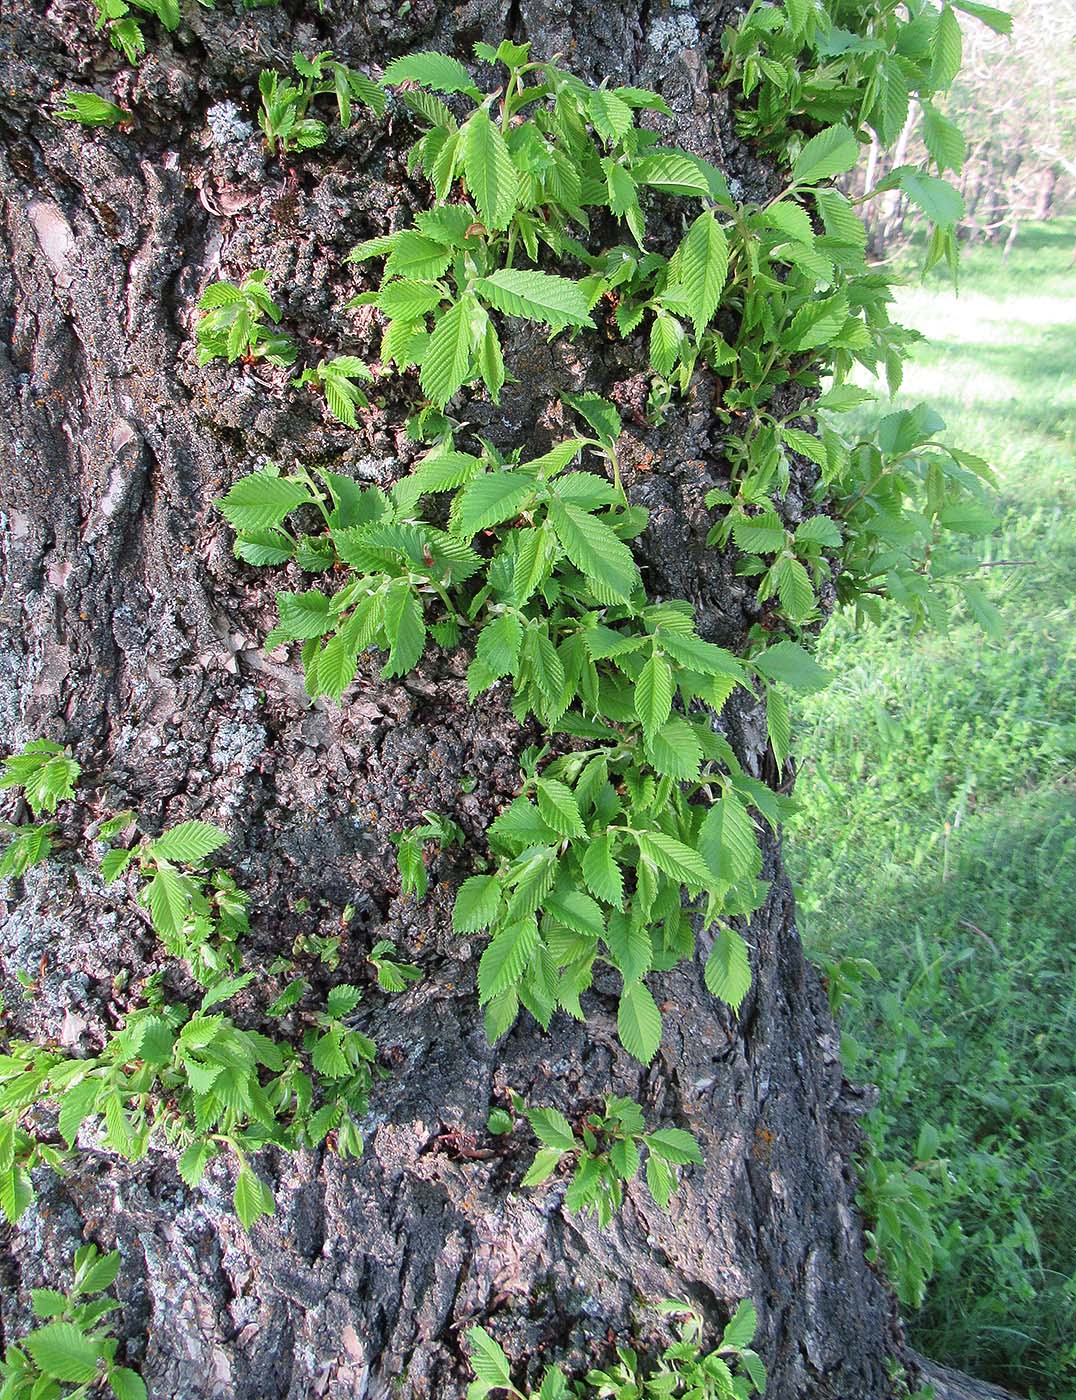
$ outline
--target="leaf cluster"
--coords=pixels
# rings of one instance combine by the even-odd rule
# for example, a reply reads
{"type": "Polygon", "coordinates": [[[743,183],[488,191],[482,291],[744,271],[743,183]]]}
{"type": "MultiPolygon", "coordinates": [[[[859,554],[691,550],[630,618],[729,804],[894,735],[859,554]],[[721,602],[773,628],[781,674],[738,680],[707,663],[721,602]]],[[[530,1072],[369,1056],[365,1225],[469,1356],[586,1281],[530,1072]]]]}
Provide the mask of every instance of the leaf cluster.
{"type": "Polygon", "coordinates": [[[282,313],[265,286],[266,272],[255,268],[239,286],[227,281],[210,283],[199,300],[198,307],[204,314],[196,326],[197,362],[203,365],[216,358],[224,358],[230,363],[240,359],[250,364],[263,358],[273,365],[286,366],[293,364],[297,354],[296,346],[288,335],[276,329],[282,313]]]}
{"type": "Polygon", "coordinates": [[[119,1306],[113,1299],[99,1296],[112,1286],[119,1271],[120,1257],[117,1251],[102,1255],[94,1244],[85,1244],[74,1251],[74,1281],[68,1295],[51,1288],[33,1289],[32,1303],[35,1316],[43,1322],[7,1345],[0,1367],[0,1400],[86,1400],[91,1395],[101,1395],[106,1385],[116,1400],[146,1400],[147,1389],[138,1372],[115,1363],[118,1344],[107,1316],[119,1306]]]}
{"type": "Polygon", "coordinates": [[[598,1400],[637,1400],[641,1396],[680,1397],[684,1400],[749,1400],[750,1395],[763,1395],[768,1377],[760,1357],[750,1347],[757,1325],[757,1314],[750,1300],[742,1301],[724,1330],[720,1344],[710,1352],[703,1348],[704,1319],[695,1307],[675,1300],[664,1300],[656,1309],[667,1317],[679,1317],[674,1336],[653,1365],[647,1366],[636,1350],[627,1346],[616,1347],[617,1360],[605,1369],[592,1369],[583,1379],[569,1380],[559,1366],[548,1367],[538,1390],[524,1391],[512,1384],[510,1363],[502,1348],[484,1328],[475,1325],[466,1333],[470,1362],[476,1378],[467,1389],[468,1400],[483,1400],[499,1392],[525,1400],[598,1400]]]}
{"type": "Polygon", "coordinates": [[[260,108],[259,121],[269,151],[281,153],[305,150],[323,145],[328,137],[328,128],[325,122],[308,114],[313,103],[322,96],[330,96],[335,99],[340,125],[346,130],[352,125],[353,103],[358,102],[379,116],[384,112],[386,98],[381,88],[368,76],[333,59],[332,51],[323,51],[308,58],[300,53],[293,53],[292,62],[298,82],[273,70],[263,70],[259,77],[260,108]]]}
{"type": "Polygon", "coordinates": [[[604,1112],[587,1114],[576,1131],[560,1111],[552,1108],[528,1109],[526,1115],[541,1145],[521,1184],[534,1187],[548,1180],[565,1163],[573,1169],[564,1202],[572,1213],[594,1209],[600,1227],[606,1227],[622,1203],[625,1186],[635,1178],[643,1161],[641,1148],[646,1150],[645,1180],[653,1201],[665,1211],[677,1186],[674,1165],[703,1164],[696,1138],[684,1129],[668,1128],[646,1132],[641,1106],[629,1098],[607,1095],[604,1112]]]}

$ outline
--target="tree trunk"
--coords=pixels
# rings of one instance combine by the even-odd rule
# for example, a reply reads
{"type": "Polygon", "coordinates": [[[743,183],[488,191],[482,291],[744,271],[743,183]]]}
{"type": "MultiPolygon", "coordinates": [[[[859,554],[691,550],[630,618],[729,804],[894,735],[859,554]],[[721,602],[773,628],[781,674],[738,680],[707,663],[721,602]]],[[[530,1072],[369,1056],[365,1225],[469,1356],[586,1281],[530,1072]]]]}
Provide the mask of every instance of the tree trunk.
{"type": "MultiPolygon", "coordinates": [[[[213,499],[262,459],[324,461],[366,480],[393,481],[414,449],[386,416],[353,433],[328,423],[283,371],[194,365],[192,304],[207,281],[263,266],[299,342],[376,356],[376,328],[335,310],[357,287],[341,257],[354,242],[405,222],[417,196],[403,169],[407,119],[362,120],[311,156],[281,165],[252,132],[258,70],[331,45],[344,62],[376,69],[410,48],[445,48],[466,59],[475,38],[498,42],[506,21],[493,0],[351,7],[331,22],[310,7],[190,12],[173,39],[147,18],[151,50],[136,72],[122,66],[77,10],[14,0],[3,17],[1,438],[4,448],[3,732],[9,748],[38,735],[72,744],[95,815],[135,806],[150,830],[196,815],[228,827],[235,875],[255,896],[251,965],[267,965],[302,933],[338,934],[342,963],[330,980],[367,980],[366,951],[382,936],[423,965],[426,979],[396,999],[368,990],[363,1021],[389,1073],[376,1087],[363,1158],[265,1156],[278,1212],[245,1235],[232,1214],[226,1161],[190,1192],[162,1152],[132,1167],[103,1152],[82,1154],[63,1179],[39,1172],[37,1205],[3,1239],[1,1319],[9,1339],[26,1320],[29,1287],[64,1281],[63,1264],[81,1236],[122,1250],[120,1334],[157,1397],[450,1397],[464,1393],[461,1329],[481,1321],[528,1370],[608,1355],[607,1337],[654,1332],[643,1303],[669,1296],[694,1299],[717,1330],[741,1297],[755,1299],[772,1400],[887,1396],[887,1359],[905,1357],[895,1301],[866,1261],[851,1160],[863,1098],[843,1081],[827,1000],[803,956],[777,842],[765,850],[771,895],[751,926],[754,985],[738,1019],[707,995],[698,966],[659,979],[667,1032],[658,1060],[646,1071],[619,1051],[607,988],[592,992],[598,1034],[559,1016],[547,1037],[528,1021],[491,1050],[480,1027],[473,977],[480,946],[450,934],[451,890],[468,871],[467,857],[442,856],[426,902],[400,897],[389,836],[433,809],[459,821],[473,846],[518,785],[518,753],[530,741],[501,698],[467,704],[463,653],[437,654],[403,682],[382,682],[372,658],[339,707],[306,701],[299,668],[261,655],[278,577],[237,564],[213,499]],[[562,1184],[521,1192],[529,1134],[491,1138],[485,1119],[508,1087],[571,1112],[598,1104],[607,1088],[639,1097],[651,1124],[682,1124],[699,1135],[707,1165],[689,1170],[667,1216],[634,1189],[609,1230],[565,1213],[562,1184]],[[49,117],[55,93],[90,85],[136,107],[131,132],[84,132],[49,117]]],[[[9,1022],[18,1033],[95,1046],[160,956],[123,889],[102,886],[70,821],[71,846],[10,891],[1,961],[9,1022]],[[21,994],[14,973],[44,970],[33,997],[21,994]]],[[[722,94],[710,94],[707,70],[735,4],[653,10],[616,0],[594,9],[524,2],[506,26],[585,76],[659,87],[677,113],[677,140],[722,164],[746,197],[778,186],[731,134],[722,94]]],[[[705,548],[704,490],[728,475],[704,377],[661,429],[629,425],[623,451],[629,493],[653,512],[641,553],[651,594],[694,600],[704,636],[737,646],[758,607],[726,558],[705,548]]],[[[564,386],[628,394],[634,384],[630,341],[580,363],[572,346],[517,334],[508,359],[519,380],[495,415],[476,398],[466,416],[506,442],[548,446],[564,386]]],[[[766,773],[764,726],[752,706],[730,715],[729,734],[749,772],[766,773]]]]}

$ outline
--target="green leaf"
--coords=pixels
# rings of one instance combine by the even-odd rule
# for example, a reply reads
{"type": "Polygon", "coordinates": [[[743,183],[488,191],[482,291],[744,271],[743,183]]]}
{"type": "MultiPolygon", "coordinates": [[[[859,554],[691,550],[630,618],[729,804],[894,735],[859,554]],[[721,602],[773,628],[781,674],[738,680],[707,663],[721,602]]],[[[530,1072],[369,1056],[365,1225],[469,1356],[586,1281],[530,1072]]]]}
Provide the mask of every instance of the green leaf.
{"type": "Polygon", "coordinates": [[[935,91],[941,91],[949,87],[960,70],[962,62],[962,33],[956,16],[950,5],[944,4],[938,18],[930,44],[931,67],[930,86],[935,91]]]}
{"type": "Polygon", "coordinates": [[[656,1154],[649,1154],[646,1166],[646,1178],[649,1191],[656,1204],[663,1210],[667,1208],[676,1186],[675,1175],[665,1161],[656,1154]]]}
{"type": "Polygon", "coordinates": [[[748,949],[743,937],[733,928],[722,927],[718,930],[704,969],[704,980],[709,991],[731,1006],[737,1013],[751,984],[751,976],[748,949]]]}
{"type": "Polygon", "coordinates": [[[479,636],[476,652],[478,658],[493,676],[499,677],[515,673],[523,634],[523,627],[518,617],[511,613],[503,613],[496,617],[483,628],[479,636]]]}
{"type": "Polygon", "coordinates": [[[786,544],[786,534],[784,525],[776,515],[769,511],[761,516],[753,517],[738,514],[733,520],[733,538],[737,548],[747,553],[758,554],[774,553],[784,549],[786,544]]]}
{"type": "Polygon", "coordinates": [[[947,181],[907,167],[901,174],[900,186],[911,201],[921,209],[931,221],[944,228],[954,227],[963,216],[965,211],[964,199],[959,192],[947,181]]]}
{"type": "Polygon", "coordinates": [[[533,501],[536,487],[535,479],[526,473],[509,470],[491,472],[468,483],[459,495],[457,509],[458,530],[460,534],[471,536],[494,525],[514,518],[533,501]]]}
{"type": "Polygon", "coordinates": [[[618,1011],[618,1033],[621,1043],[629,1054],[645,1065],[651,1062],[660,1044],[661,1036],[661,1016],[651,993],[644,983],[637,982],[625,987],[621,996],[618,1011]]]}
{"type": "Polygon", "coordinates": [[[707,889],[714,881],[707,866],[700,854],[683,843],[657,830],[632,832],[642,855],[651,860],[658,868],[675,881],[691,889],[707,889]]]}
{"type": "Polygon", "coordinates": [[[555,779],[540,779],[537,784],[537,798],[539,811],[544,821],[558,834],[569,837],[581,837],[586,834],[575,797],[565,784],[555,779]]]}
{"type": "Polygon", "coordinates": [[[277,593],[276,598],[280,618],[279,633],[289,639],[300,640],[310,640],[324,635],[332,626],[328,598],[318,590],[309,590],[301,594],[277,593]]]}
{"type": "Polygon", "coordinates": [[[387,317],[408,321],[419,320],[440,305],[447,297],[442,287],[408,278],[399,278],[385,284],[375,304],[387,317]]]}
{"type": "Polygon", "coordinates": [[[422,603],[416,591],[403,579],[394,580],[387,589],[384,602],[384,629],[390,641],[389,658],[381,674],[386,677],[402,676],[412,669],[422,655],[426,632],[422,603]]]}
{"type": "Polygon", "coordinates": [[[777,689],[772,687],[767,690],[766,701],[766,711],[767,731],[779,772],[783,770],[789,756],[791,741],[791,717],[787,701],[777,689]]]}
{"type": "Polygon", "coordinates": [[[671,374],[686,338],[682,325],[678,320],[667,312],[659,309],[652,324],[649,345],[649,360],[655,372],[666,377],[671,374]]]}
{"type": "Polygon", "coordinates": [[[771,681],[783,682],[800,693],[808,694],[826,688],[833,676],[817,664],[811,656],[799,645],[788,640],[784,640],[768,647],[751,659],[750,665],[771,681]]]}
{"type": "Polygon", "coordinates": [[[269,1187],[244,1163],[238,1174],[234,1191],[234,1209],[244,1228],[249,1231],[252,1224],[263,1215],[271,1215],[275,1213],[275,1200],[269,1187]]]}
{"type": "Polygon", "coordinates": [[[831,518],[824,515],[809,518],[798,525],[795,532],[795,544],[800,545],[814,545],[834,549],[841,545],[843,537],[841,527],[831,518]]]}
{"type": "Polygon", "coordinates": [[[468,376],[472,353],[476,345],[481,311],[472,295],[466,293],[437,320],[423,358],[420,378],[423,391],[436,406],[443,409],[468,376]]]}
{"type": "Polygon", "coordinates": [[[543,1148],[538,1150],[530,1167],[522,1179],[521,1185],[529,1187],[540,1185],[550,1177],[559,1165],[563,1155],[562,1151],[557,1148],[543,1148]]]}
{"type": "Polygon", "coordinates": [[[166,831],[150,845],[150,854],[154,859],[165,860],[187,864],[195,864],[229,841],[228,834],[215,825],[198,820],[192,820],[180,824],[166,831]]]}
{"type": "Polygon", "coordinates": [[[481,100],[482,95],[475,85],[468,71],[459,61],[444,53],[433,51],[422,51],[396,58],[388,67],[381,81],[383,86],[395,85],[410,81],[442,93],[464,93],[477,100],[481,100]]]}
{"type": "Polygon", "coordinates": [[[496,934],[485,949],[479,962],[478,977],[480,1001],[484,1004],[518,984],[540,940],[534,918],[529,917],[510,925],[496,934]]]}
{"type": "Polygon", "coordinates": [[[761,858],[755,828],[750,816],[740,799],[731,793],[712,804],[707,814],[699,833],[699,850],[717,880],[732,884],[755,875],[760,867],[761,858]]]}
{"type": "Polygon", "coordinates": [[[73,1322],[55,1321],[38,1328],[20,1340],[20,1346],[28,1352],[42,1372],[56,1380],[85,1385],[94,1380],[98,1373],[101,1357],[100,1349],[73,1322]]]}
{"type": "Polygon", "coordinates": [[[572,1129],[564,1115],[554,1108],[539,1108],[527,1111],[527,1116],[539,1140],[547,1147],[555,1148],[560,1152],[576,1150],[579,1146],[572,1129]]]}
{"type": "Polygon", "coordinates": [[[649,1149],[670,1163],[702,1165],[703,1159],[697,1141],[693,1135],[685,1130],[676,1128],[658,1129],[646,1135],[646,1142],[649,1149]]]}
{"type": "Polygon", "coordinates": [[[741,1349],[749,1345],[754,1337],[757,1326],[757,1315],[755,1307],[751,1299],[744,1299],[738,1306],[733,1317],[726,1326],[722,1336],[721,1347],[741,1349]]]}
{"type": "Polygon", "coordinates": [[[34,1199],[29,1174],[17,1164],[13,1163],[7,1167],[0,1169],[0,1211],[9,1224],[16,1224],[34,1199]]]}
{"type": "Polygon", "coordinates": [[[168,866],[161,866],[145,888],[145,897],[150,910],[154,928],[166,940],[178,938],[190,911],[190,896],[183,879],[168,866]]]}
{"type": "Polygon", "coordinates": [[[202,1140],[195,1140],[187,1148],[180,1157],[177,1164],[179,1175],[186,1185],[193,1188],[200,1183],[212,1154],[210,1145],[202,1140]]]}
{"type": "Polygon", "coordinates": [[[452,922],[453,930],[458,933],[475,932],[490,925],[496,917],[501,897],[501,887],[496,875],[475,875],[466,880],[460,887],[453,907],[452,922]]]}
{"type": "Polygon", "coordinates": [[[583,874],[587,885],[598,898],[620,910],[623,906],[623,877],[620,868],[612,854],[612,837],[608,834],[602,834],[592,839],[587,846],[582,861],[583,874]]]}
{"type": "Polygon", "coordinates": [[[776,587],[784,615],[794,622],[802,622],[814,612],[816,601],[815,594],[806,570],[799,560],[785,557],[776,561],[771,571],[771,577],[776,587]]]}
{"type": "Polygon", "coordinates": [[[639,570],[629,548],[602,519],[567,501],[555,499],[548,504],[548,518],[568,558],[586,577],[599,600],[608,603],[628,601],[640,582],[639,570]]]}
{"type": "Polygon", "coordinates": [[[593,327],[585,295],[578,283],[562,277],[539,272],[514,269],[503,269],[473,282],[474,290],[486,301],[504,314],[521,317],[549,325],[556,332],[567,326],[593,327]]]}
{"type": "Polygon", "coordinates": [[[653,736],[646,745],[647,755],[657,772],[684,781],[690,781],[698,778],[703,754],[699,738],[689,724],[681,718],[675,717],[666,722],[653,736]]]}
{"type": "Polygon", "coordinates": [[[809,301],[796,312],[783,342],[789,350],[800,351],[825,345],[841,330],[848,313],[847,298],[842,294],[823,299],[809,301]]]}
{"type": "Polygon", "coordinates": [[[966,141],[959,127],[930,104],[925,101],[922,106],[923,118],[923,137],[929,153],[941,171],[949,169],[959,173],[963,165],[966,154],[966,141]]]}
{"type": "Polygon", "coordinates": [[[653,962],[653,942],[648,927],[639,924],[622,913],[614,913],[609,920],[606,941],[614,963],[622,976],[625,986],[638,981],[650,970],[653,962]]]}
{"type": "Polygon", "coordinates": [[[562,397],[564,402],[571,406],[594,430],[601,442],[610,448],[615,445],[623,429],[623,425],[620,412],[616,405],[602,396],[592,392],[577,394],[563,392],[562,397]]]}
{"type": "Polygon", "coordinates": [[[804,146],[793,167],[793,181],[798,185],[815,184],[851,170],[858,160],[860,148],[855,136],[849,128],[842,126],[832,126],[819,133],[804,146]]]}
{"type": "Polygon", "coordinates": [[[976,18],[997,33],[1007,35],[1012,33],[1013,18],[1011,14],[988,5],[980,3],[976,0],[953,0],[955,8],[976,18]]]}
{"type": "Polygon", "coordinates": [[[234,484],[225,497],[217,503],[228,522],[237,531],[255,530],[277,526],[296,508],[312,499],[309,488],[305,483],[278,476],[267,471],[260,471],[242,478],[234,484]]]}
{"type": "Polygon", "coordinates": [[[491,1387],[512,1390],[508,1361],[502,1349],[484,1329],[475,1325],[467,1331],[466,1338],[470,1351],[470,1363],[477,1377],[491,1387]]]}
{"type": "Polygon", "coordinates": [[[117,1400],[147,1400],[147,1389],[141,1377],[132,1369],[125,1367],[112,1367],[109,1372],[109,1384],[117,1400]]]}
{"type": "Polygon", "coordinates": [[[696,339],[700,337],[715,313],[727,275],[728,265],[728,246],[726,237],[712,212],[706,210],[694,222],[677,250],[677,285],[682,288],[692,316],[696,339]]]}
{"type": "Polygon", "coordinates": [[[614,144],[629,132],[634,124],[634,115],[630,106],[609,90],[602,88],[590,92],[588,99],[588,108],[592,124],[600,136],[609,144],[614,144]]]}
{"type": "Polygon", "coordinates": [[[491,121],[487,111],[483,108],[474,112],[462,129],[461,154],[466,181],[487,230],[494,232],[506,229],[518,202],[518,176],[503,137],[491,121]]]}

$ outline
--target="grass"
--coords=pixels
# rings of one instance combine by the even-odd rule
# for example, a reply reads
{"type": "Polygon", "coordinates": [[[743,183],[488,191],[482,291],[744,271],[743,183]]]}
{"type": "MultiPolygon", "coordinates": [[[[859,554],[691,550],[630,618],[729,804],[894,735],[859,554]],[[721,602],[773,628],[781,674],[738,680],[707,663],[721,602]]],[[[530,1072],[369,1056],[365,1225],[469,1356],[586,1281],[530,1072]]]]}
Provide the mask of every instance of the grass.
{"type": "Polygon", "coordinates": [[[877,1155],[916,1167],[931,1184],[936,1269],[921,1307],[909,1317],[913,1343],[938,1359],[1043,1400],[1076,1398],[1076,681],[1076,279],[1068,266],[1076,230],[1070,220],[1024,232],[1006,264],[994,249],[966,255],[959,297],[935,278],[900,295],[897,318],[929,337],[906,372],[899,408],[926,399],[942,413],[953,444],[988,457],[997,471],[1004,526],[991,545],[983,577],[1005,621],[1001,640],[990,640],[958,614],[947,634],[914,635],[895,615],[868,631],[837,618],[822,639],[822,658],[838,678],[801,716],[799,802],[787,843],[809,949],[830,971],[832,995],[846,994],[843,1025],[851,1074],[880,1084],[883,1099],[868,1123],[877,1155]]]}

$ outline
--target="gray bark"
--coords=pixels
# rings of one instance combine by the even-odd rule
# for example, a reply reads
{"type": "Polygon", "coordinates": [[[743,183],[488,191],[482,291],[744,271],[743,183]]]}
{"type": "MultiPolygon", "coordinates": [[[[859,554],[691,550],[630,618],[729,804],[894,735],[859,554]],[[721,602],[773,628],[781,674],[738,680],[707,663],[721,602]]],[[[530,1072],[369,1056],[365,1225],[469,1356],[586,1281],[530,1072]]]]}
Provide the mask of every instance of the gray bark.
{"type": "MultiPolygon", "coordinates": [[[[232,1215],[226,1163],[190,1192],[163,1153],[133,1167],[103,1153],[83,1154],[63,1180],[40,1174],[38,1203],[15,1230],[3,1229],[0,1319],[8,1339],[26,1323],[29,1287],[64,1283],[63,1262],[82,1236],[123,1251],[120,1327],[126,1353],[157,1397],[452,1396],[464,1393],[461,1330],[480,1321],[532,1375],[552,1358],[578,1364],[608,1354],[607,1334],[654,1333],[641,1302],[677,1295],[700,1303],[716,1331],[742,1296],[755,1299],[772,1400],[888,1395],[885,1365],[904,1345],[894,1299],[866,1263],[851,1160],[860,1098],[843,1080],[826,1000],[804,957],[776,841],[765,850],[772,895],[750,928],[755,984],[738,1019],[707,995],[697,966],[662,978],[667,1037],[647,1072],[618,1050],[610,988],[596,987],[588,1031],[559,1016],[549,1037],[521,1023],[496,1050],[484,1043],[473,986],[479,943],[451,935],[448,910],[467,857],[443,857],[424,903],[399,897],[389,836],[432,808],[458,820],[473,844],[518,785],[518,753],[532,737],[513,723],[503,697],[467,705],[462,652],[433,656],[403,682],[382,682],[372,658],[339,707],[306,702],[298,667],[260,654],[282,575],[238,565],[212,501],[261,459],[323,461],[368,480],[393,481],[412,454],[390,414],[354,434],[333,425],[277,371],[194,365],[192,304],[207,281],[265,266],[292,331],[316,361],[323,345],[375,357],[377,328],[334,310],[358,285],[340,259],[352,243],[404,221],[423,193],[404,177],[407,121],[364,120],[311,157],[279,164],[219,104],[253,121],[258,70],[325,46],[361,68],[414,48],[447,47],[466,59],[472,40],[501,38],[506,19],[491,0],[349,7],[323,19],[312,9],[190,11],[173,39],[147,18],[152,51],[132,73],[92,34],[82,7],[14,0],[1,20],[0,436],[5,464],[0,714],[8,747],[41,734],[73,745],[93,815],[135,805],[150,829],[198,815],[230,828],[236,877],[255,894],[252,965],[266,965],[305,931],[342,935],[339,972],[306,968],[314,981],[369,980],[365,952],[381,936],[424,965],[426,980],[395,1000],[369,990],[364,1024],[390,1073],[376,1089],[361,1161],[313,1153],[259,1163],[275,1186],[279,1213],[245,1235],[232,1215]],[[635,1190],[607,1232],[563,1211],[563,1185],[519,1191],[530,1153],[525,1132],[494,1140],[483,1125],[507,1086],[572,1113],[598,1104],[607,1088],[639,1096],[653,1124],[682,1124],[699,1135],[707,1166],[689,1171],[667,1217],[635,1190]],[[134,104],[133,131],[84,134],[49,118],[54,93],[88,85],[134,104]]],[[[10,1030],[97,1045],[161,958],[127,891],[104,888],[85,858],[86,811],[64,831],[71,846],[8,893],[1,963],[10,1030]],[[35,996],[20,995],[15,970],[44,970],[35,996]]],[[[513,10],[508,27],[582,73],[659,86],[677,113],[678,140],[719,162],[747,192],[770,188],[770,175],[737,143],[705,70],[736,7],[575,6],[557,1],[513,10]]],[[[704,490],[723,480],[722,439],[705,377],[660,431],[629,422],[624,455],[629,492],[655,512],[642,548],[650,592],[697,601],[705,636],[736,646],[754,610],[728,559],[705,549],[704,490]]],[[[543,451],[559,423],[558,390],[590,386],[631,402],[640,348],[608,342],[582,362],[574,349],[519,335],[507,356],[520,382],[488,430],[543,451]]],[[[726,721],[744,765],[768,773],[761,718],[744,706],[726,721]]]]}

